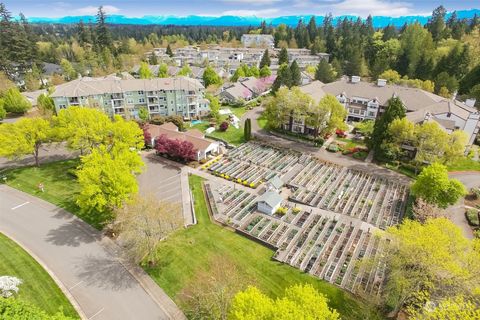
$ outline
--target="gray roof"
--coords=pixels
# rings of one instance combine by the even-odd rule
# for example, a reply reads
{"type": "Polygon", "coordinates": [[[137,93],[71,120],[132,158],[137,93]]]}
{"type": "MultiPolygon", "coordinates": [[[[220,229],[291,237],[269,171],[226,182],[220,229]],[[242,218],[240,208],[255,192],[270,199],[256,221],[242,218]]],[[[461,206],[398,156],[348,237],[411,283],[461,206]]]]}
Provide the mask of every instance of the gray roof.
{"type": "Polygon", "coordinates": [[[166,90],[200,90],[205,88],[203,86],[198,80],[186,77],[168,78],[138,79],[130,79],[124,80],[116,78],[95,78],[85,77],[57,86],[51,97],[75,97],[95,95],[99,95],[107,93],[120,93],[130,91],[153,91],[161,89],[166,90]]]}
{"type": "Polygon", "coordinates": [[[262,195],[258,200],[258,202],[264,202],[268,205],[273,208],[280,204],[283,200],[283,198],[277,193],[272,191],[268,191],[262,195]]]}
{"type": "Polygon", "coordinates": [[[283,187],[284,183],[277,175],[275,175],[268,181],[274,188],[279,189],[282,187],[283,187]]]}
{"type": "Polygon", "coordinates": [[[245,99],[250,98],[253,96],[253,92],[249,89],[240,83],[236,82],[231,85],[231,86],[226,88],[221,94],[223,96],[229,95],[230,96],[234,99],[245,99]]]}
{"type": "Polygon", "coordinates": [[[378,84],[361,81],[357,83],[353,83],[344,78],[331,83],[325,84],[319,81],[314,81],[309,84],[299,87],[303,92],[309,95],[317,102],[326,94],[330,94],[337,96],[343,94],[349,98],[355,97],[373,100],[376,99],[381,106],[386,106],[389,99],[394,96],[399,97],[407,109],[407,115],[412,114],[410,117],[412,121],[423,119],[426,112],[437,114],[446,113],[450,112],[466,120],[470,114],[476,112],[477,110],[459,101],[445,98],[421,89],[397,85],[392,85],[378,86],[378,84]]]}

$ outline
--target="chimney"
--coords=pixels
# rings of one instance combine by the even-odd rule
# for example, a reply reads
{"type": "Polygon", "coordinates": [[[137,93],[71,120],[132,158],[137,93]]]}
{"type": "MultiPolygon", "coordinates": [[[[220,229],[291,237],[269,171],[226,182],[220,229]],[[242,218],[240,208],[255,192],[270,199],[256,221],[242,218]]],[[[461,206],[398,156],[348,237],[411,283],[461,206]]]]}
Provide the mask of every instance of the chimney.
{"type": "Polygon", "coordinates": [[[356,83],[360,82],[360,78],[361,79],[359,76],[351,76],[351,81],[352,83],[356,83]]]}
{"type": "Polygon", "coordinates": [[[465,103],[468,107],[472,107],[473,108],[475,106],[476,100],[475,98],[470,98],[466,100],[465,103]]]}
{"type": "Polygon", "coordinates": [[[387,84],[387,80],[385,79],[378,79],[377,82],[377,86],[382,87],[383,87],[387,84]]]}

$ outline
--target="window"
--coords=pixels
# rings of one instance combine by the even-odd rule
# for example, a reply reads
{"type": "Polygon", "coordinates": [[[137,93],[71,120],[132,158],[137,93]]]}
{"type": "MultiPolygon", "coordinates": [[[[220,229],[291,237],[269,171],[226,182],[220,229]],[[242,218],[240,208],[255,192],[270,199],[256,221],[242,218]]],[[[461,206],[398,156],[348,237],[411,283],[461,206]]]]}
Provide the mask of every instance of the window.
{"type": "Polygon", "coordinates": [[[139,95],[143,95],[144,93],[145,92],[141,90],[139,91],[138,92],[139,95]]]}
{"type": "Polygon", "coordinates": [[[368,113],[369,118],[370,117],[374,117],[375,116],[374,112],[370,111],[368,113]]]}
{"type": "Polygon", "coordinates": [[[143,98],[139,98],[138,102],[139,100],[139,103],[145,103],[145,99],[143,98]]]}
{"type": "Polygon", "coordinates": [[[129,91],[124,94],[127,96],[132,96],[132,92],[129,91]]]}
{"type": "Polygon", "coordinates": [[[59,109],[66,109],[66,105],[62,104],[60,106],[59,104],[59,109]]]}
{"type": "Polygon", "coordinates": [[[135,101],[131,98],[128,98],[127,101],[128,104],[133,104],[134,102],[135,101]]]}

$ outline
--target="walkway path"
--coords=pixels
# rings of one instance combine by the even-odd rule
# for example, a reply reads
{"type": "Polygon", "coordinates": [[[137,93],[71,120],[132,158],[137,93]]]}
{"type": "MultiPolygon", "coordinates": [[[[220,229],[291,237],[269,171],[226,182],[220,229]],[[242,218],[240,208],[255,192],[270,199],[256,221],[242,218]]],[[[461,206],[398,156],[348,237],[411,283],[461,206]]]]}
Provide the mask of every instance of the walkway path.
{"type": "Polygon", "coordinates": [[[142,269],[119,259],[118,248],[110,239],[103,237],[101,233],[64,210],[44,201],[4,185],[0,185],[0,231],[17,242],[33,254],[49,272],[54,274],[63,290],[73,303],[79,306],[84,319],[106,320],[135,319],[186,319],[182,313],[168,296],[153,281],[142,269]]]}

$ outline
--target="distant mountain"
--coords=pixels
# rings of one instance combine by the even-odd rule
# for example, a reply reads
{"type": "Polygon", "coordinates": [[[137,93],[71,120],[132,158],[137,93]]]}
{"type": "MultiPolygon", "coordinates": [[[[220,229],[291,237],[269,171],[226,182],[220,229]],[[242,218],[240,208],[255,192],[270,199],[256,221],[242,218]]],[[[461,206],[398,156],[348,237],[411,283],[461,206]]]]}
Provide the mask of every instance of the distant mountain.
{"type": "MultiPolygon", "coordinates": [[[[311,15],[299,16],[283,16],[272,18],[265,18],[253,16],[220,16],[216,17],[212,16],[199,16],[195,15],[185,16],[175,16],[171,15],[165,16],[155,16],[129,17],[121,15],[109,15],[107,21],[111,24],[125,24],[148,25],[154,24],[163,25],[200,25],[223,26],[258,26],[262,21],[266,21],[267,24],[278,25],[282,23],[292,26],[296,25],[301,18],[306,22],[311,18],[311,15]]],[[[405,16],[399,17],[377,16],[373,16],[373,23],[375,27],[383,27],[390,24],[400,27],[406,23],[412,23],[417,21],[424,25],[428,20],[430,16],[421,16],[405,16]]],[[[58,18],[30,17],[27,19],[33,23],[55,23],[68,24],[77,23],[81,20],[86,23],[95,21],[95,16],[66,16],[58,18]]],[[[471,18],[476,14],[480,16],[480,9],[472,9],[457,11],[458,18],[471,18]]],[[[358,18],[355,16],[338,16],[334,18],[334,23],[345,18],[354,19],[358,18]]],[[[317,23],[322,23],[324,16],[315,16],[317,23]]],[[[449,17],[451,13],[447,13],[447,18],[449,17]]]]}

